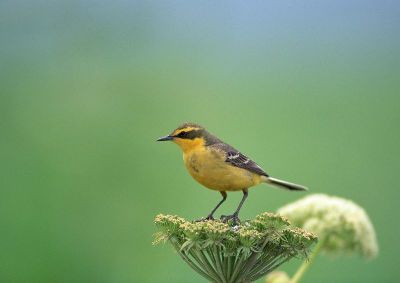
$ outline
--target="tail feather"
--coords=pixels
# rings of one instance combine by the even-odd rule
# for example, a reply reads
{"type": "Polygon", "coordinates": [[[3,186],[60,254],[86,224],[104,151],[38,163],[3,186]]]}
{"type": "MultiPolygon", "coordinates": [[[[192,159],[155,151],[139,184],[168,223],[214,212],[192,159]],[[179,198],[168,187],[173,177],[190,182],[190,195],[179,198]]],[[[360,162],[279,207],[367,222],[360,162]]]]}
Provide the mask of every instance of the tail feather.
{"type": "Polygon", "coordinates": [[[263,182],[279,187],[291,190],[300,191],[307,191],[308,189],[308,188],[301,185],[274,178],[270,177],[265,177],[264,179],[263,177],[263,182]]]}

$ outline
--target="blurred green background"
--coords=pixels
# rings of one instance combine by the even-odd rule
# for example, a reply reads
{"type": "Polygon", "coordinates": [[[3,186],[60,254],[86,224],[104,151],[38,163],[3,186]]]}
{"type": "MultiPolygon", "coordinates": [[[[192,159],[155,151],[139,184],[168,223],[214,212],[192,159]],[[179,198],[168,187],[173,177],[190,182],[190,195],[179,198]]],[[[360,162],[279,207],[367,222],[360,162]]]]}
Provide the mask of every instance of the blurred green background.
{"type": "MultiPolygon", "coordinates": [[[[257,161],[271,175],[307,185],[312,193],[322,192],[352,199],[367,210],[376,228],[381,251],[378,259],[368,262],[355,258],[335,259],[320,257],[306,275],[303,282],[398,282],[400,272],[397,266],[399,250],[397,242],[400,230],[397,224],[399,190],[400,54],[400,4],[395,1],[237,1],[0,1],[0,185],[0,282],[78,282],[120,283],[133,282],[205,282],[182,262],[169,245],[154,248],[151,244],[154,231],[153,218],[159,212],[175,214],[191,219],[203,216],[221,199],[219,194],[202,188],[185,172],[180,151],[175,145],[154,142],[184,121],[198,122],[257,161]]],[[[251,191],[241,215],[249,219],[262,211],[272,211],[305,195],[261,186],[251,191]]],[[[219,214],[232,212],[240,199],[241,194],[231,194],[219,214]]],[[[282,268],[293,273],[300,261],[293,260],[282,268]]]]}

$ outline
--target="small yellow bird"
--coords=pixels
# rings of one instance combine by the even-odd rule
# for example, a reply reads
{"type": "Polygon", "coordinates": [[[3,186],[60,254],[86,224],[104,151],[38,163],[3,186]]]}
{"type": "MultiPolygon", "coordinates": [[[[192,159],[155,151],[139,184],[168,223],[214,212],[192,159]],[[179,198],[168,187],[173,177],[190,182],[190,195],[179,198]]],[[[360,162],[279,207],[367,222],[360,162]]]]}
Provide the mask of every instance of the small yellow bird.
{"type": "Polygon", "coordinates": [[[238,217],[241,208],[248,195],[248,188],[262,183],[266,183],[290,190],[301,191],[307,190],[306,187],[285,181],[270,177],[263,169],[250,159],[231,146],[225,143],[210,133],[203,127],[194,123],[185,123],[166,136],[158,139],[157,141],[172,141],[182,148],[184,163],[191,176],[202,185],[210,189],[215,190],[220,192],[223,198],[209,214],[201,220],[213,220],[214,213],[227,198],[227,191],[243,191],[243,197],[233,215],[221,216],[221,219],[225,222],[232,219],[235,224],[240,221],[238,217]]]}

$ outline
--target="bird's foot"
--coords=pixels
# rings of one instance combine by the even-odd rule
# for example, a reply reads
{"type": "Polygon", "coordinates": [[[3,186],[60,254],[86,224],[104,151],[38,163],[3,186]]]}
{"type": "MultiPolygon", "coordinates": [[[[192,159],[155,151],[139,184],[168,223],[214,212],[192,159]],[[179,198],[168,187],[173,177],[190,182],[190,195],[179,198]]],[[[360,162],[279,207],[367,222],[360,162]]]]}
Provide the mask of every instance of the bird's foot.
{"type": "Polygon", "coordinates": [[[240,218],[239,220],[238,214],[235,213],[231,215],[221,215],[221,218],[220,218],[222,222],[227,223],[231,220],[232,220],[233,225],[238,225],[240,222],[240,218]]]}
{"type": "Polygon", "coordinates": [[[215,220],[213,216],[211,215],[206,216],[208,217],[204,217],[197,220],[195,220],[195,222],[199,222],[210,221],[215,220]]]}

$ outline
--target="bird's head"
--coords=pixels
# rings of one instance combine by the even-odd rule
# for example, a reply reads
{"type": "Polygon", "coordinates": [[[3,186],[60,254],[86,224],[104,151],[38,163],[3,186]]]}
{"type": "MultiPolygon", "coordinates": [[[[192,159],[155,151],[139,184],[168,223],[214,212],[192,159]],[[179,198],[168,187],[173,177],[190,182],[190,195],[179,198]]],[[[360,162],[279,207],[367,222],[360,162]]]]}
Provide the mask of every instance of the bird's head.
{"type": "Polygon", "coordinates": [[[205,128],[197,124],[193,123],[184,123],[173,131],[168,135],[160,138],[156,141],[172,141],[178,145],[179,145],[181,149],[185,152],[195,149],[197,147],[206,145],[215,142],[217,139],[209,133],[207,132],[205,128]]]}

